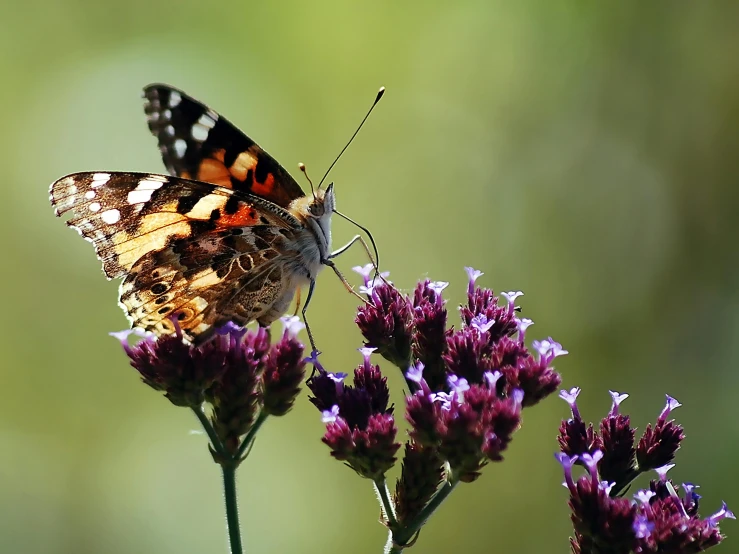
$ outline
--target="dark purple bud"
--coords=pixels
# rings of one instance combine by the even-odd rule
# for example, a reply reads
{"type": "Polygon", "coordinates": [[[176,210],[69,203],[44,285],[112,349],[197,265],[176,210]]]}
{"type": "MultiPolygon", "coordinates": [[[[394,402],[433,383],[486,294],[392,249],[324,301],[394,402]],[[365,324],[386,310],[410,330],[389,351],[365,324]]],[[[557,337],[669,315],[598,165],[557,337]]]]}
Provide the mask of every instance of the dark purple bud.
{"type": "Polygon", "coordinates": [[[416,359],[423,363],[426,369],[427,382],[431,379],[430,386],[437,382],[442,380],[445,369],[444,361],[442,357],[446,350],[446,338],[450,332],[446,330],[447,318],[447,312],[441,292],[449,284],[442,282],[432,282],[425,280],[416,287],[413,300],[413,352],[416,359]]]}
{"type": "Polygon", "coordinates": [[[156,338],[150,334],[133,346],[128,344],[128,337],[136,332],[126,331],[110,334],[119,340],[130,360],[131,365],[139,372],[144,383],[159,391],[163,391],[168,399],[175,405],[199,408],[205,399],[205,392],[226,370],[231,342],[219,336],[197,348],[184,342],[179,325],[175,322],[176,334],[156,338]]]}
{"type": "Polygon", "coordinates": [[[412,306],[408,298],[402,295],[391,285],[383,283],[371,288],[369,303],[359,307],[355,320],[365,339],[366,346],[377,348],[378,353],[386,359],[403,370],[407,369],[411,362],[411,354],[413,311],[412,306]]]}
{"type": "Polygon", "coordinates": [[[327,423],[326,432],[322,440],[331,448],[331,455],[338,460],[344,461],[361,476],[373,480],[382,477],[394,464],[396,460],[395,455],[400,447],[400,443],[394,442],[397,431],[391,414],[374,414],[369,419],[365,429],[352,428],[342,417],[337,417],[334,421],[327,423]]]}
{"type": "Polygon", "coordinates": [[[601,478],[610,482],[615,482],[619,491],[629,484],[635,476],[636,466],[636,452],[634,446],[635,431],[630,426],[630,416],[618,414],[614,415],[608,415],[600,423],[600,435],[602,439],[602,446],[603,458],[600,463],[599,468],[601,478]]]}
{"type": "Polygon", "coordinates": [[[638,466],[642,472],[657,468],[671,462],[685,437],[682,427],[671,420],[666,419],[672,410],[680,406],[678,402],[667,395],[667,404],[654,426],[648,424],[638,444],[636,453],[638,466]]]}
{"type": "Polygon", "coordinates": [[[284,327],[282,338],[271,347],[267,356],[262,379],[263,387],[263,408],[266,414],[278,416],[284,415],[291,409],[300,390],[300,386],[305,375],[304,345],[296,339],[296,335],[304,326],[296,316],[281,317],[284,327]]]}
{"type": "Polygon", "coordinates": [[[257,331],[235,332],[217,336],[207,344],[219,342],[229,345],[227,350],[226,369],[219,380],[206,392],[206,398],[213,406],[211,419],[215,430],[225,447],[232,453],[237,453],[241,437],[249,431],[255,420],[260,407],[260,383],[270,345],[268,331],[260,327],[257,331]]]}
{"type": "MultiPolygon", "coordinates": [[[[467,326],[449,335],[446,339],[446,352],[443,356],[449,373],[462,377],[473,383],[482,383],[484,373],[494,369],[492,357],[493,348],[490,342],[490,336],[486,333],[481,333],[477,327],[467,326]]],[[[431,389],[435,391],[442,390],[445,385],[446,375],[442,374],[431,375],[426,370],[424,376],[431,389]]]]}
{"type": "Polygon", "coordinates": [[[413,441],[405,443],[405,451],[403,456],[401,477],[397,480],[394,501],[396,509],[396,518],[401,525],[409,522],[415,518],[427,504],[442,482],[444,475],[444,462],[438,455],[435,449],[422,447],[413,441]]]}

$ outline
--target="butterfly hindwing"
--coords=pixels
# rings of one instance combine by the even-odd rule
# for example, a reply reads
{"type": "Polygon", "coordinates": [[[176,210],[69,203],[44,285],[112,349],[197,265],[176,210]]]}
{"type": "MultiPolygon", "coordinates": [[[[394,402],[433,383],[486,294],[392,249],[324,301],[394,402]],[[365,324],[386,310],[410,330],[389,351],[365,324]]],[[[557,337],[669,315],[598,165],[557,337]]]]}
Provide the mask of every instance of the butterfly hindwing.
{"type": "Polygon", "coordinates": [[[179,90],[167,85],[153,84],[144,89],[145,110],[150,131],[157,138],[164,163],[170,173],[174,176],[204,181],[258,196],[286,209],[294,199],[304,196],[302,189],[282,166],[252,140],[219,114],[179,90]]]}

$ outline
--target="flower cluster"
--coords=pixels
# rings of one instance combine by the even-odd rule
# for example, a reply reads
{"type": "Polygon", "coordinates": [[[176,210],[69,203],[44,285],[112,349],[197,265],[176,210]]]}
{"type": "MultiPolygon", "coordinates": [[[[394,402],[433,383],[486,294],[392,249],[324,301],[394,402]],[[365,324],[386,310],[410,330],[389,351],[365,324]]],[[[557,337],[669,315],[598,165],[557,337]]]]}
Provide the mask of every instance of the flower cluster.
{"type": "Polygon", "coordinates": [[[388,389],[378,367],[369,362],[373,351],[401,369],[409,389],[405,417],[411,425],[401,472],[391,506],[383,505],[387,523],[400,545],[410,536],[403,531],[417,530],[413,522],[425,521],[430,512],[457,483],[475,481],[486,463],[500,461],[515,431],[520,427],[522,409],[536,404],[557,389],[561,380],[551,365],[556,357],[568,353],[554,340],[533,341],[533,352],[525,344],[525,330],[533,323],[528,319],[519,319],[516,301],[522,292],[502,293],[503,301],[490,290],[475,285],[482,273],[468,267],[467,302],[460,307],[461,325],[457,330],[448,326],[448,309],[442,293],[449,283],[426,280],[419,282],[411,296],[402,294],[386,279],[387,273],[372,278],[372,265],[355,268],[365,280],[360,290],[369,301],[358,309],[356,322],[365,339],[362,364],[355,370],[353,385],[344,384],[345,374],[326,372],[314,356],[310,360],[319,371],[308,382],[313,404],[320,410],[327,427],[323,439],[337,459],[343,460],[362,476],[384,485],[384,474],[394,463],[398,447],[392,407],[388,407],[388,389]]]}
{"type": "Polygon", "coordinates": [[[186,342],[174,317],[175,334],[162,336],[142,335],[135,331],[124,331],[111,334],[119,339],[132,365],[140,374],[144,382],[156,390],[163,391],[172,404],[192,408],[200,414],[205,400],[212,406],[210,420],[219,446],[231,457],[243,453],[241,439],[254,428],[256,421],[270,415],[281,416],[290,410],[299,392],[305,369],[304,346],[295,337],[303,326],[297,317],[283,317],[282,321],[284,328],[280,340],[271,345],[268,329],[246,330],[230,323],[216,330],[212,338],[197,347],[186,342]],[[136,345],[129,345],[128,339],[131,334],[143,337],[136,345]]]}
{"type": "Polygon", "coordinates": [[[582,420],[576,401],[580,390],[576,388],[559,394],[571,406],[572,418],[562,422],[558,440],[562,451],[555,456],[564,469],[565,485],[570,493],[569,503],[575,535],[571,540],[572,553],[577,554],[615,554],[667,552],[682,553],[701,552],[723,540],[718,527],[720,519],[735,517],[724,504],[716,514],[702,520],[698,514],[699,495],[695,493],[696,486],[689,482],[677,487],[666,475],[684,437],[682,427],[667,418],[680,404],[668,395],[666,404],[654,426],[648,425],[637,444],[628,416],[619,413],[619,404],[629,396],[611,392],[613,403],[610,412],[601,420],[599,432],[582,420]],[[651,470],[657,471],[658,478],[650,482],[648,489],[637,491],[630,500],[623,495],[636,476],[651,470]],[[573,465],[583,465],[587,473],[576,480],[573,475],[573,465]]]}

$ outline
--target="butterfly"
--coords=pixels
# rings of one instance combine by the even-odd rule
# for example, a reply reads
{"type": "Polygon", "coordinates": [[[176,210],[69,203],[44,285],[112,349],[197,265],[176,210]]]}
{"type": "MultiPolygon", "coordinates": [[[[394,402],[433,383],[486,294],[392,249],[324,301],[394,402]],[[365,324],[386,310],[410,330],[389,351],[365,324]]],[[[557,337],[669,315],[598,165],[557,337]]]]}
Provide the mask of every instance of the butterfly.
{"type": "MultiPolygon", "coordinates": [[[[101,171],[74,173],[58,179],[50,186],[50,200],[57,216],[70,215],[66,223],[93,244],[108,279],[121,278],[119,303],[133,327],[163,335],[176,332],[175,321],[185,339],[197,345],[210,337],[216,328],[230,322],[243,326],[254,320],[266,327],[286,312],[297,290],[307,285],[308,294],[302,310],[303,319],[312,295],[318,273],[325,266],[331,267],[350,291],[356,294],[331,259],[359,241],[372,260],[368,246],[360,235],[332,253],[331,218],[337,212],[333,183],[322,189],[320,185],[307,196],[290,174],[270,155],[222,116],[178,89],[162,84],[152,84],[144,88],[145,111],[150,132],[157,138],[163,161],[170,175],[130,172],[101,171]]],[[[315,344],[309,326],[307,330],[314,352],[315,344]]],[[[380,89],[374,107],[385,89],[380,89]]]]}

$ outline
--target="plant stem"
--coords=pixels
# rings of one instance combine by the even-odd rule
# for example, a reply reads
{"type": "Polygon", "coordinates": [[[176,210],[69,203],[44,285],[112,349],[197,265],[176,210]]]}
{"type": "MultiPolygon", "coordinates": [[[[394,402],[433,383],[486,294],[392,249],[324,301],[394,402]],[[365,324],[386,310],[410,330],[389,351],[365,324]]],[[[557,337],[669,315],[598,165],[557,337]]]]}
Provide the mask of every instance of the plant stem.
{"type": "Polygon", "coordinates": [[[381,504],[381,508],[391,530],[397,527],[398,522],[397,521],[395,512],[395,508],[390,497],[385,478],[383,476],[373,481],[373,483],[376,493],[381,504]]]}
{"type": "Polygon", "coordinates": [[[214,451],[221,455],[225,455],[224,448],[213,427],[201,407],[195,408],[194,406],[192,409],[208,436],[214,451]]]}
{"type": "Polygon", "coordinates": [[[399,545],[406,545],[420,529],[434,512],[443,502],[456,487],[459,482],[453,474],[449,479],[437,492],[428,503],[411,522],[402,528],[395,531],[392,538],[396,546],[389,552],[402,552],[402,546],[398,551],[399,545]]]}
{"type": "Polygon", "coordinates": [[[262,425],[266,420],[268,416],[262,411],[255,422],[252,427],[245,436],[239,448],[236,458],[240,460],[243,457],[244,453],[253,441],[256,434],[262,425]]]}
{"type": "Polygon", "coordinates": [[[224,493],[226,512],[227,527],[229,538],[230,550],[230,554],[243,554],[239,524],[238,506],[237,501],[235,472],[238,464],[221,464],[223,476],[224,493]]]}

